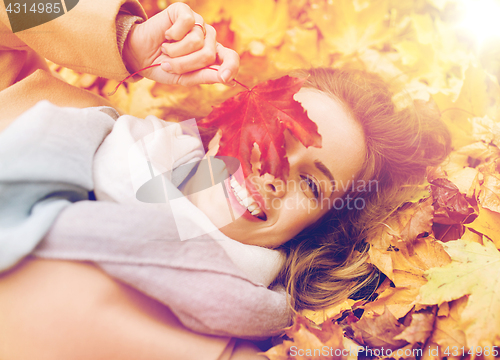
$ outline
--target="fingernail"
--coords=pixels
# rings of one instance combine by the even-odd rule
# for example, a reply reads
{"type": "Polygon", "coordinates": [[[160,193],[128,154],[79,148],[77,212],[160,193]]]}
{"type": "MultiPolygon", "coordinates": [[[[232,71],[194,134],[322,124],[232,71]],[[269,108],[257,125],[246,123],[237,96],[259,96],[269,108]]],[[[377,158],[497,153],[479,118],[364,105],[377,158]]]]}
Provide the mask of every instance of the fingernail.
{"type": "Polygon", "coordinates": [[[172,66],[167,62],[162,62],[161,65],[161,69],[167,72],[171,71],[172,70],[172,66]]]}
{"type": "Polygon", "coordinates": [[[223,71],[221,75],[222,81],[223,79],[224,83],[226,83],[230,80],[231,76],[231,71],[228,69],[227,69],[223,71]]]}
{"type": "Polygon", "coordinates": [[[163,44],[162,43],[161,48],[162,53],[167,54],[166,47],[166,46],[167,45],[163,44]]]}
{"type": "Polygon", "coordinates": [[[168,33],[166,31],[164,35],[164,36],[167,41],[171,41],[172,39],[168,33]]]}

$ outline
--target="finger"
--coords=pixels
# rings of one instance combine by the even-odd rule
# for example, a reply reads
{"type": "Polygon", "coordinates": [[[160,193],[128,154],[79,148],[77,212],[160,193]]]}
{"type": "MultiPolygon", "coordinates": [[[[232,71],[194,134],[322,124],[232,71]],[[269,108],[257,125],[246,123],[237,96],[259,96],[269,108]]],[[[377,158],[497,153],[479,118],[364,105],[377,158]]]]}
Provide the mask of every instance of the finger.
{"type": "Polygon", "coordinates": [[[239,65],[239,55],[233,50],[225,47],[217,42],[217,55],[222,62],[217,71],[207,68],[182,75],[177,81],[178,84],[189,86],[200,84],[209,84],[221,82],[224,83],[230,83],[238,73],[239,65]]]}
{"type": "Polygon", "coordinates": [[[233,50],[225,47],[218,43],[217,44],[217,54],[222,63],[220,66],[213,66],[210,68],[206,68],[182,74],[175,78],[176,84],[187,86],[191,86],[199,84],[209,84],[222,82],[223,83],[230,83],[238,73],[239,63],[239,55],[233,50]],[[213,68],[218,67],[217,72],[213,68]]]}
{"type": "Polygon", "coordinates": [[[204,26],[203,18],[197,14],[195,14],[196,23],[201,25],[195,25],[191,30],[182,40],[175,42],[167,43],[163,43],[161,49],[162,53],[172,58],[183,56],[194,52],[200,50],[205,46],[206,36],[205,34],[206,30],[202,30],[199,26],[204,26]]]}
{"type": "Polygon", "coordinates": [[[178,41],[183,39],[192,29],[196,21],[195,14],[187,4],[181,3],[173,3],[167,10],[171,9],[168,13],[171,21],[173,25],[165,32],[165,39],[172,41],[178,41]]]}
{"type": "Polygon", "coordinates": [[[208,68],[203,69],[180,75],[176,80],[176,84],[186,86],[192,86],[202,84],[208,84],[219,83],[220,81],[217,74],[216,70],[208,68]]]}
{"type": "Polygon", "coordinates": [[[217,43],[216,51],[219,59],[222,62],[218,70],[217,74],[220,82],[227,83],[233,80],[236,76],[238,72],[240,59],[238,54],[233,50],[225,47],[219,43],[217,43]]]}
{"type": "Polygon", "coordinates": [[[195,52],[179,57],[162,59],[162,70],[177,74],[182,74],[197,70],[205,67],[214,64],[216,60],[216,40],[215,42],[216,33],[215,29],[210,25],[206,25],[207,36],[203,48],[195,52]]]}

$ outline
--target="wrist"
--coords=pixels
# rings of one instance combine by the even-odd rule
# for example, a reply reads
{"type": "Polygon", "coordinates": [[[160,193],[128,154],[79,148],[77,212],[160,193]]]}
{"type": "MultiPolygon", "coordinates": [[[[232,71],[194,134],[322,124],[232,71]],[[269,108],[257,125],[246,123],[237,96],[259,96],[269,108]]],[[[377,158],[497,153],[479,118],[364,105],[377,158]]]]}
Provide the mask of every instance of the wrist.
{"type": "Polygon", "coordinates": [[[118,14],[116,22],[117,36],[117,40],[118,46],[122,60],[125,66],[130,73],[137,71],[140,67],[132,49],[133,49],[133,42],[134,34],[140,24],[143,20],[142,18],[135,16],[118,14]]]}

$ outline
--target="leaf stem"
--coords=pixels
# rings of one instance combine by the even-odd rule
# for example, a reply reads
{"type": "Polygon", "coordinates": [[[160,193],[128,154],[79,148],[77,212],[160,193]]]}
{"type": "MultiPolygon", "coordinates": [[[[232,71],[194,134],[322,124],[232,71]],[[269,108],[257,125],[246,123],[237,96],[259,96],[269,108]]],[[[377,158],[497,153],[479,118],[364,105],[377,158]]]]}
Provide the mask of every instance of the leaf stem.
{"type": "MultiPolygon", "coordinates": [[[[111,96],[115,94],[118,89],[125,81],[139,73],[143,71],[151,68],[156,67],[161,65],[159,62],[158,64],[154,64],[141,69],[128,76],[124,79],[120,81],[113,91],[109,93],[106,94],[109,96],[111,96]]],[[[231,80],[243,87],[249,91],[251,90],[250,88],[235,79],[231,80]]],[[[212,70],[217,71],[219,70],[215,68],[209,67],[206,68],[212,70]]]]}
{"type": "Polygon", "coordinates": [[[113,91],[107,94],[109,96],[111,96],[115,94],[118,89],[125,81],[139,73],[150,68],[151,68],[162,65],[159,62],[158,64],[154,64],[141,69],[128,76],[124,79],[120,81],[113,91]]]}
{"type": "MultiPolygon", "coordinates": [[[[247,86],[240,82],[235,79],[231,80],[233,81],[239,85],[243,87],[247,90],[250,91],[251,89],[247,86]]],[[[217,70],[219,69],[213,68],[210,66],[207,68],[215,71],[219,71],[217,70]]]]}

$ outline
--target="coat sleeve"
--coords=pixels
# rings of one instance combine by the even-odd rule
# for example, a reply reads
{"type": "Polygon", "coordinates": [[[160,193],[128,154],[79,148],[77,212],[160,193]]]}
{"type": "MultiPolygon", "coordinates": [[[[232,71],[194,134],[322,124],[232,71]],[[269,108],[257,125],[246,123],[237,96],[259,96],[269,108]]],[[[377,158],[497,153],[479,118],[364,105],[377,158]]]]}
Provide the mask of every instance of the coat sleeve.
{"type": "Polygon", "coordinates": [[[80,0],[76,6],[65,14],[44,24],[13,34],[4,3],[0,1],[0,52],[18,51],[30,54],[30,50],[44,58],[76,71],[94,74],[103,77],[121,80],[129,74],[122,60],[117,39],[116,20],[119,13],[134,15],[146,19],[146,14],[137,0],[109,0],[105,1],[93,0],[80,0]]]}

